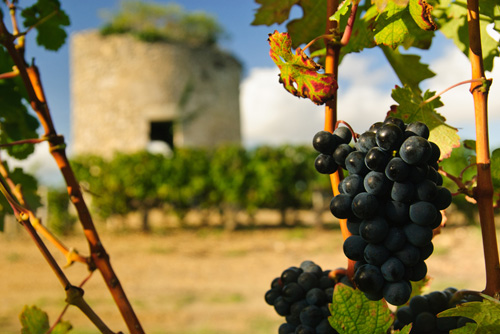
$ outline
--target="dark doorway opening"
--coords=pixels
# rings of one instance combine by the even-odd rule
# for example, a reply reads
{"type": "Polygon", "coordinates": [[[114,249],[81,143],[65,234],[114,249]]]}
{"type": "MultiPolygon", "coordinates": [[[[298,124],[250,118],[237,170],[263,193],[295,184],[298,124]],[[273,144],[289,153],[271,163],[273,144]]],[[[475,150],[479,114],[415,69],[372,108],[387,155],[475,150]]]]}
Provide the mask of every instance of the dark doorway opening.
{"type": "Polygon", "coordinates": [[[173,139],[174,135],[173,130],[173,121],[156,121],[150,123],[150,141],[161,141],[166,143],[173,151],[174,147],[173,139]]]}

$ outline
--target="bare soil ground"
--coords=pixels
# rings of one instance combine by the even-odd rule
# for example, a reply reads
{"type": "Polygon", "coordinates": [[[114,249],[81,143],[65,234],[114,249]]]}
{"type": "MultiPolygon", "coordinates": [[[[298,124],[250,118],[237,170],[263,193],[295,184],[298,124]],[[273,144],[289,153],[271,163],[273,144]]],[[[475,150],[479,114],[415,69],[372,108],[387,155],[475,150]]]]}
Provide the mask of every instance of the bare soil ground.
{"type": "MultiPolygon", "coordinates": [[[[135,233],[120,234],[114,233],[103,234],[102,240],[111,258],[112,263],[147,333],[204,334],[261,334],[276,333],[281,320],[270,306],[265,304],[263,296],[273,278],[289,266],[298,265],[305,259],[313,260],[327,270],[345,266],[346,262],[342,252],[342,241],[339,229],[325,230],[310,228],[289,229],[266,229],[228,232],[213,229],[179,230],[150,235],[135,233]]],[[[32,242],[23,235],[2,234],[0,240],[0,334],[20,333],[18,316],[24,305],[36,305],[47,311],[51,320],[56,319],[64,306],[64,291],[32,242]]],[[[435,252],[427,262],[432,280],[430,289],[437,290],[452,286],[480,290],[484,287],[484,269],[480,231],[475,227],[446,228],[435,240],[435,252]]],[[[86,300],[114,331],[127,331],[98,272],[84,285],[86,300]]],[[[74,325],[73,333],[99,333],[76,308],[70,308],[64,317],[74,325]]],[[[76,264],[64,270],[74,285],[78,285],[88,273],[83,265],[76,264]]],[[[84,255],[87,251],[86,243],[80,235],[64,239],[66,244],[76,248],[84,255]]],[[[54,250],[61,264],[65,260],[54,250]]]]}

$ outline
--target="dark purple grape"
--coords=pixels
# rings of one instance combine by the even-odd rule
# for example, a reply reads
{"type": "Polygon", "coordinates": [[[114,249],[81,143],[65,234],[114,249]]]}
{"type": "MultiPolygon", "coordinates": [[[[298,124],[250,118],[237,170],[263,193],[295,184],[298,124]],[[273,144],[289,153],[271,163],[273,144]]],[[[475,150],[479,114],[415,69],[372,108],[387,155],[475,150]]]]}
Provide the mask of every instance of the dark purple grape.
{"type": "Polygon", "coordinates": [[[383,241],[388,236],[389,226],[386,220],[379,216],[370,219],[364,220],[361,224],[359,228],[360,235],[366,242],[373,243],[379,243],[383,241]]]}
{"type": "Polygon", "coordinates": [[[338,128],[334,130],[333,134],[339,138],[340,138],[340,143],[349,144],[352,139],[352,134],[350,129],[346,127],[338,127],[338,128]]]}
{"type": "Polygon", "coordinates": [[[357,174],[354,174],[347,176],[342,182],[344,194],[354,197],[358,194],[365,191],[363,184],[364,181],[362,176],[361,176],[357,174]]]}
{"type": "Polygon", "coordinates": [[[404,277],[405,273],[405,267],[403,263],[398,259],[394,257],[389,257],[381,266],[381,272],[385,280],[391,282],[395,282],[399,281],[404,277]]]}
{"type": "Polygon", "coordinates": [[[412,331],[414,331],[418,333],[430,333],[434,330],[436,329],[436,316],[433,314],[429,312],[422,312],[416,316],[415,320],[412,327],[412,331]]]}
{"type": "Polygon", "coordinates": [[[432,148],[428,141],[421,137],[417,136],[413,136],[406,139],[401,146],[399,152],[400,157],[409,165],[416,165],[423,164],[427,162],[431,156],[432,152],[432,148]]]}
{"type": "Polygon", "coordinates": [[[304,289],[297,283],[293,282],[285,285],[284,286],[281,293],[284,300],[289,303],[291,304],[298,301],[304,297],[305,293],[304,289]]]}
{"type": "Polygon", "coordinates": [[[385,300],[389,303],[393,305],[402,305],[406,303],[409,299],[412,291],[411,286],[408,281],[401,281],[397,282],[389,282],[384,286],[383,291],[383,295],[385,300]]]}
{"type": "Polygon", "coordinates": [[[384,286],[385,281],[380,271],[379,267],[369,264],[365,264],[358,268],[355,273],[354,277],[354,281],[357,287],[362,291],[366,293],[379,293],[384,286]]]}
{"type": "Polygon", "coordinates": [[[439,212],[433,204],[428,202],[423,201],[419,201],[410,205],[409,210],[409,214],[410,220],[416,224],[424,226],[429,226],[433,222],[434,222],[439,212]]]}
{"type": "Polygon", "coordinates": [[[452,197],[451,193],[447,188],[443,187],[437,187],[436,195],[433,201],[433,203],[438,210],[443,210],[447,208],[452,202],[452,197]]]}
{"type": "Polygon", "coordinates": [[[377,215],[379,207],[379,202],[376,197],[377,196],[364,192],[362,192],[355,196],[352,200],[351,208],[354,215],[362,219],[369,219],[374,217],[377,215]]]}
{"type": "Polygon", "coordinates": [[[368,168],[366,166],[364,162],[365,155],[366,154],[359,151],[353,151],[346,157],[345,164],[347,170],[348,170],[350,174],[357,174],[364,175],[368,172],[368,168]]]}
{"type": "Polygon", "coordinates": [[[365,240],[359,236],[355,235],[351,235],[344,241],[343,246],[343,250],[346,257],[350,259],[355,261],[359,261],[364,259],[364,250],[367,244],[365,240]]]}
{"type": "Polygon", "coordinates": [[[318,277],[314,274],[310,272],[304,272],[298,277],[297,282],[305,291],[309,291],[313,288],[315,288],[319,287],[319,281],[318,277]]]}
{"type": "Polygon", "coordinates": [[[389,180],[397,182],[401,182],[406,180],[409,177],[411,170],[410,166],[404,162],[401,158],[397,157],[393,157],[388,163],[385,169],[385,174],[389,180]]]}
{"type": "Polygon", "coordinates": [[[378,146],[382,149],[386,151],[390,151],[391,152],[399,148],[403,139],[403,133],[400,127],[396,125],[391,123],[387,123],[382,126],[378,130],[376,134],[376,142],[378,146]]]}
{"type": "Polygon", "coordinates": [[[313,327],[313,328],[319,324],[323,319],[323,314],[320,308],[314,305],[310,305],[306,307],[300,312],[300,320],[302,324],[303,325],[313,327]]]}
{"type": "Polygon", "coordinates": [[[338,166],[335,161],[333,157],[333,156],[320,153],[317,157],[314,164],[317,171],[322,174],[332,174],[336,172],[338,168],[338,166]]]}
{"type": "Polygon", "coordinates": [[[344,194],[340,194],[338,195],[333,197],[330,203],[330,210],[333,215],[337,218],[340,219],[344,219],[348,218],[353,215],[352,210],[352,201],[353,199],[348,195],[344,194]]]}
{"type": "Polygon", "coordinates": [[[346,159],[349,154],[355,150],[352,147],[347,144],[340,144],[335,150],[332,154],[333,157],[338,166],[340,166],[345,169],[346,169],[346,159]]]}
{"type": "Polygon", "coordinates": [[[383,123],[386,124],[394,124],[398,126],[403,132],[406,130],[406,124],[400,119],[393,117],[387,117],[384,121],[383,123]]]}
{"type": "Polygon", "coordinates": [[[278,332],[278,334],[294,334],[295,332],[296,326],[293,325],[288,323],[282,323],[284,324],[280,325],[278,332]]]}
{"type": "Polygon", "coordinates": [[[387,164],[391,157],[389,154],[378,147],[372,147],[367,153],[365,157],[365,164],[367,168],[373,171],[382,172],[384,172],[387,164]]]}
{"type": "Polygon", "coordinates": [[[384,173],[375,171],[371,171],[367,174],[366,174],[363,182],[364,188],[367,192],[373,195],[379,196],[383,196],[387,194],[390,188],[390,181],[386,178],[384,173]]]}
{"type": "Polygon", "coordinates": [[[416,121],[411,123],[406,126],[405,135],[407,137],[414,135],[422,137],[428,140],[430,132],[429,129],[426,124],[418,121],[416,121]]]}
{"type": "Polygon", "coordinates": [[[370,243],[365,247],[364,254],[364,258],[367,263],[373,265],[380,266],[390,257],[391,253],[383,244],[374,244],[370,243]]]}
{"type": "Polygon", "coordinates": [[[437,194],[437,187],[435,183],[429,180],[426,179],[421,182],[415,185],[417,197],[420,201],[426,201],[430,202],[434,199],[437,194]]]}
{"type": "Polygon", "coordinates": [[[323,154],[330,155],[331,155],[340,143],[339,143],[336,138],[338,137],[333,136],[331,132],[325,131],[319,131],[314,135],[313,140],[313,146],[315,150],[323,154]]]}
{"type": "Polygon", "coordinates": [[[390,227],[390,228],[384,241],[383,242],[384,246],[388,249],[393,252],[395,252],[403,248],[407,241],[405,233],[403,229],[404,228],[396,227],[390,227]]]}
{"type": "Polygon", "coordinates": [[[414,184],[408,181],[404,181],[402,182],[394,182],[391,189],[391,199],[398,202],[407,203],[411,203],[415,197],[415,188],[414,184]]]}
{"type": "Polygon", "coordinates": [[[372,148],[377,146],[376,137],[376,136],[373,132],[367,131],[360,135],[360,136],[355,144],[355,148],[359,151],[365,153],[367,152],[372,148]]]}
{"type": "Polygon", "coordinates": [[[265,295],[265,299],[266,303],[272,306],[275,302],[278,297],[281,296],[281,288],[273,288],[269,290],[268,290],[265,295]]]}

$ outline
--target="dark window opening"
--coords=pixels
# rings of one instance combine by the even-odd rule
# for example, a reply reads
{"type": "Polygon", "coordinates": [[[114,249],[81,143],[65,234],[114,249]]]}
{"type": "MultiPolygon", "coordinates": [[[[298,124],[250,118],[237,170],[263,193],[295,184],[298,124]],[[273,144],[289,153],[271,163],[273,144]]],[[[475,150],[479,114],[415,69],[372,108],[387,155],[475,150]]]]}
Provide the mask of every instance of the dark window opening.
{"type": "Polygon", "coordinates": [[[173,138],[174,137],[173,130],[173,121],[160,121],[156,122],[150,122],[150,141],[161,141],[166,143],[173,151],[174,147],[173,138]]]}

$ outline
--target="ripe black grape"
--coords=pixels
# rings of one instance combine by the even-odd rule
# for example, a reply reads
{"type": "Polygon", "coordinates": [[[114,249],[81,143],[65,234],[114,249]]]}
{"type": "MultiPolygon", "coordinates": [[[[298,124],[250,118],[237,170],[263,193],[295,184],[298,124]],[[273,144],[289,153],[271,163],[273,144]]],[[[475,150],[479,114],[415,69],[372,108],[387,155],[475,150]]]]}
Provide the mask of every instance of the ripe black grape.
{"type": "Polygon", "coordinates": [[[346,157],[345,162],[346,169],[348,170],[350,174],[358,174],[363,175],[367,173],[368,172],[368,168],[366,166],[364,162],[365,157],[365,153],[358,151],[353,151],[346,157]]]}
{"type": "Polygon", "coordinates": [[[336,217],[340,219],[344,219],[348,218],[353,215],[352,214],[352,198],[348,195],[344,194],[340,194],[334,197],[333,197],[330,203],[330,210],[332,214],[336,217]]]}
{"type": "Polygon", "coordinates": [[[395,124],[387,123],[378,129],[376,133],[376,142],[379,147],[383,150],[388,151],[393,151],[400,147],[403,137],[403,133],[400,127],[395,124]]]}
{"type": "Polygon", "coordinates": [[[334,151],[332,154],[333,158],[337,165],[342,167],[342,168],[346,169],[346,159],[349,154],[355,150],[352,147],[347,144],[340,144],[334,151]]]}
{"type": "Polygon", "coordinates": [[[356,141],[355,148],[360,152],[365,153],[369,151],[372,148],[377,146],[376,137],[375,133],[368,131],[360,135],[357,142],[356,141]]]}
{"type": "Polygon", "coordinates": [[[335,136],[331,133],[327,131],[318,131],[313,138],[313,146],[315,150],[323,154],[327,155],[331,155],[336,148],[340,143],[337,140],[337,136],[335,136]]]}
{"type": "Polygon", "coordinates": [[[410,297],[412,291],[411,284],[406,281],[399,281],[397,282],[389,282],[384,286],[383,291],[383,296],[389,304],[398,305],[402,305],[406,303],[410,297]]]}
{"type": "Polygon", "coordinates": [[[411,136],[404,141],[400,148],[399,153],[400,157],[407,163],[411,165],[423,164],[431,157],[432,153],[432,147],[426,139],[418,136],[411,136]]]}
{"type": "Polygon", "coordinates": [[[407,137],[415,135],[418,136],[425,138],[423,139],[428,139],[430,133],[429,129],[426,124],[418,121],[417,121],[407,125],[405,131],[405,136],[407,137]]]}
{"type": "Polygon", "coordinates": [[[336,137],[340,138],[340,142],[348,145],[352,138],[352,134],[350,129],[346,127],[338,127],[338,128],[334,130],[333,135],[338,136],[336,137]]]}
{"type": "Polygon", "coordinates": [[[351,235],[344,241],[343,248],[345,256],[348,258],[355,261],[359,261],[364,259],[364,249],[368,243],[361,237],[357,235],[351,235]]]}
{"type": "Polygon", "coordinates": [[[376,196],[366,192],[362,192],[357,195],[352,199],[351,208],[355,216],[362,219],[369,219],[374,217],[377,215],[379,207],[379,203],[376,196]]]}
{"type": "Polygon", "coordinates": [[[384,172],[386,166],[391,157],[388,152],[385,151],[378,147],[373,147],[366,153],[365,160],[365,164],[369,170],[380,172],[384,172]]]}
{"type": "Polygon", "coordinates": [[[384,286],[385,281],[380,270],[378,266],[373,265],[369,264],[365,264],[357,269],[354,276],[354,280],[358,288],[362,291],[369,294],[376,293],[380,292],[384,286]]]}
{"type": "Polygon", "coordinates": [[[333,157],[333,156],[321,153],[322,154],[319,154],[315,160],[315,167],[318,172],[322,174],[331,174],[337,171],[338,167],[333,157]]]}

